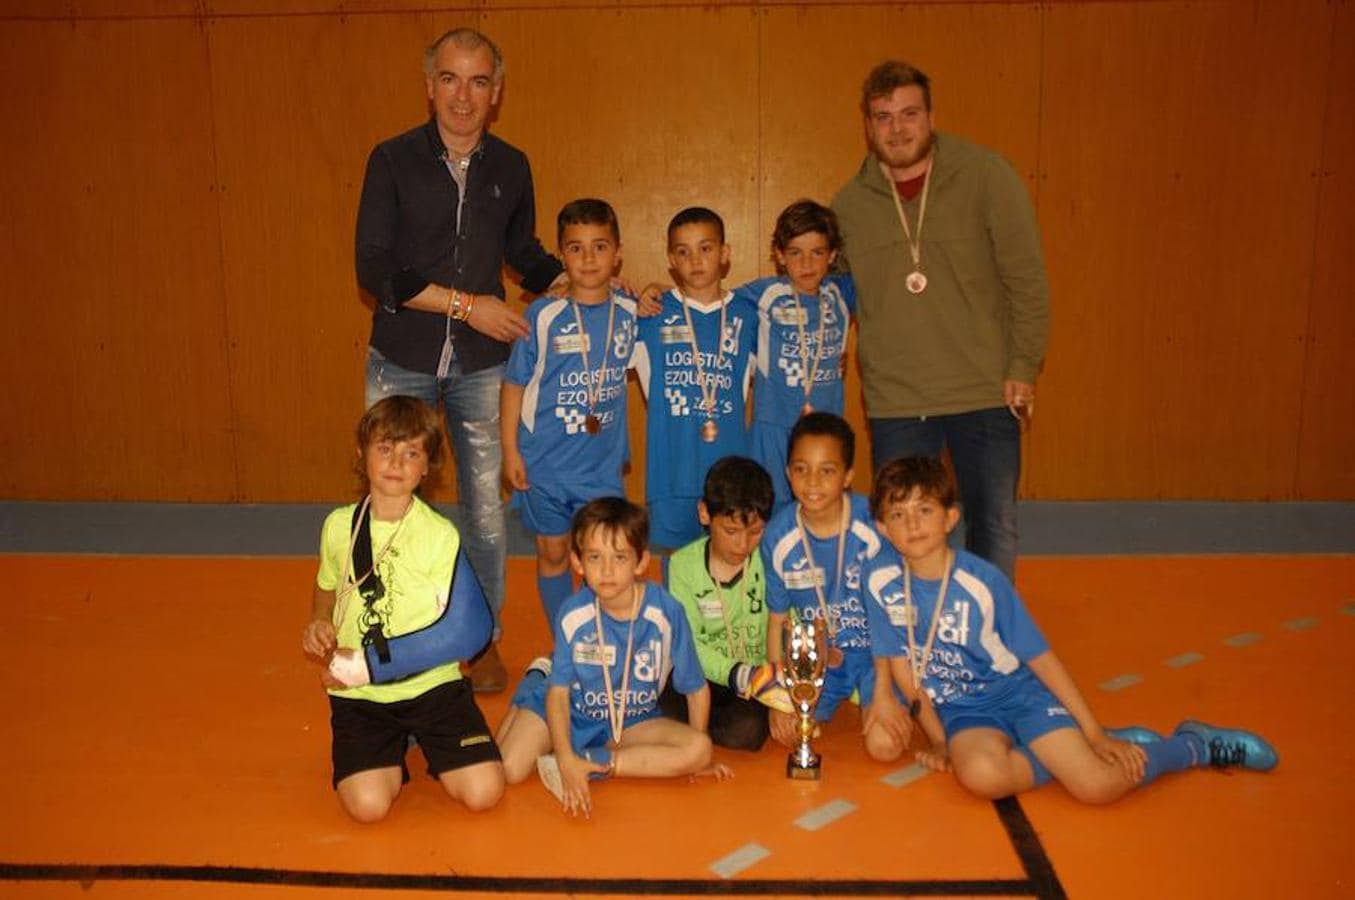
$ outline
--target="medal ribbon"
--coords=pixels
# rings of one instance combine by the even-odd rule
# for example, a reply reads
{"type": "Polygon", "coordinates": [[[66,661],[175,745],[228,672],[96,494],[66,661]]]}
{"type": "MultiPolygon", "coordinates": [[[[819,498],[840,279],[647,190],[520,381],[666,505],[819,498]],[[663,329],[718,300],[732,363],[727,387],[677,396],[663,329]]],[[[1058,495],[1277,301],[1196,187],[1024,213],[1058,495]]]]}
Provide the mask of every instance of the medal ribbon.
{"type": "MultiPolygon", "coordinates": [[[[614,317],[616,306],[615,294],[610,294],[608,299],[609,307],[607,331],[606,338],[597,373],[595,378],[590,379],[591,383],[586,385],[586,395],[588,406],[588,415],[596,419],[595,410],[601,391],[602,381],[606,373],[606,360],[613,336],[614,317]]],[[[578,302],[570,298],[570,304],[579,330],[580,338],[579,353],[582,358],[585,375],[591,375],[588,348],[590,340],[585,328],[578,302]]]]}
{"type": "Polygon", "coordinates": [[[705,374],[702,358],[689,306],[689,301],[678,291],[678,297],[682,306],[693,354],[693,359],[697,374],[697,378],[707,419],[713,421],[715,414],[715,402],[719,386],[714,382],[722,366],[724,357],[723,340],[725,335],[728,294],[721,297],[720,304],[720,325],[717,340],[717,348],[715,366],[717,372],[708,380],[705,374]]]}
{"type": "Polygon", "coordinates": [[[905,609],[908,610],[908,641],[910,660],[910,666],[913,676],[915,689],[920,699],[926,666],[931,654],[951,574],[951,554],[947,549],[945,559],[945,569],[922,653],[918,654],[915,638],[915,629],[918,618],[918,610],[912,599],[911,582],[911,569],[907,561],[903,559],[905,609]]]}
{"type": "Polygon", "coordinates": [[[391,548],[414,504],[414,497],[410,498],[409,502],[388,539],[378,552],[369,570],[349,583],[350,574],[355,576],[353,569],[353,554],[363,518],[367,515],[372,496],[368,494],[363,500],[355,523],[350,533],[350,538],[338,587],[336,591],[336,605],[334,609],[333,621],[337,628],[341,625],[345,614],[349,596],[361,586],[377,569],[380,563],[391,548]]]}
{"type": "Polygon", "coordinates": [[[922,232],[931,180],[931,167],[929,163],[921,194],[917,227],[917,237],[915,241],[910,229],[896,185],[891,175],[882,163],[882,169],[891,186],[891,193],[898,217],[901,222],[912,261],[914,271],[920,271],[920,253],[922,232]]]}
{"type": "MultiPolygon", "coordinates": [[[[840,601],[841,587],[843,579],[843,565],[845,554],[845,538],[850,518],[850,504],[844,495],[843,500],[843,513],[838,534],[837,565],[833,596],[834,601],[840,601]]],[[[826,600],[823,586],[816,577],[813,581],[819,605],[825,623],[829,644],[835,644],[837,629],[830,614],[829,606],[826,600]]],[[[796,512],[796,520],[800,533],[802,549],[809,563],[811,571],[817,567],[811,548],[807,528],[804,523],[801,511],[797,503],[796,512]]]]}
{"type": "Polygon", "coordinates": [[[804,322],[808,315],[808,310],[800,300],[800,295],[792,283],[791,290],[797,304],[797,312],[796,321],[799,339],[799,353],[802,375],[808,370],[808,376],[803,385],[805,407],[810,405],[810,397],[823,356],[823,352],[826,320],[825,305],[821,292],[818,297],[819,305],[819,320],[816,337],[816,347],[812,370],[809,366],[809,352],[806,343],[806,332],[804,322]]]}
{"type": "MultiPolygon", "coordinates": [[[[707,570],[711,577],[716,597],[720,607],[725,628],[725,641],[728,654],[731,659],[746,661],[751,659],[748,653],[747,645],[741,632],[738,637],[737,653],[734,643],[730,617],[719,579],[714,574],[709,572],[709,567],[707,570]]],[[[735,583],[743,588],[743,579],[746,573],[746,560],[741,566],[735,583]]]]}
{"type": "Polygon", "coordinates": [[[626,651],[623,660],[623,670],[620,699],[614,701],[610,668],[607,663],[605,651],[606,645],[600,600],[595,596],[595,619],[610,726],[614,747],[620,744],[627,704],[628,690],[633,650],[634,625],[640,610],[643,593],[640,585],[632,585],[633,600],[628,628],[626,651]]]}

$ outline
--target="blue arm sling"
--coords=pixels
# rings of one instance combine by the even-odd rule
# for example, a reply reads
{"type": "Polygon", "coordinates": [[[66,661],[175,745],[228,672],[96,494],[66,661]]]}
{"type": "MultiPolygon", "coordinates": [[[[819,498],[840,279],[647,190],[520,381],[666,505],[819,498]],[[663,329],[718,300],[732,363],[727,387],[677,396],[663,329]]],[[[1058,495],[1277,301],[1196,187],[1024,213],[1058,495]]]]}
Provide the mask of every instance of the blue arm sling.
{"type": "MultiPolygon", "coordinates": [[[[448,604],[438,619],[421,629],[393,638],[384,637],[377,625],[363,637],[364,656],[374,685],[402,680],[448,662],[473,658],[487,646],[492,637],[493,618],[482,588],[462,549],[458,548],[448,591],[448,604]]],[[[358,526],[358,534],[354,544],[354,568],[358,571],[371,567],[370,513],[363,513],[358,526]]]]}

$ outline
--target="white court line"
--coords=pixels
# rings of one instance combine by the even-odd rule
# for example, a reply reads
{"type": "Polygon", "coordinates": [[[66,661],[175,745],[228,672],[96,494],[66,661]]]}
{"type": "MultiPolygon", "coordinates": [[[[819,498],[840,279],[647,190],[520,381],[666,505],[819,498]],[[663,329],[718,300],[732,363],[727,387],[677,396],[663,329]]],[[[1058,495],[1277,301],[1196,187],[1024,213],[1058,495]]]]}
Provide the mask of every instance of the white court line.
{"type": "Polygon", "coordinates": [[[1141,675],[1133,673],[1126,673],[1112,678],[1099,684],[1101,690],[1110,692],[1119,691],[1140,683],[1144,680],[1141,675]]]}
{"type": "Polygon", "coordinates": [[[849,801],[838,799],[812,810],[795,820],[794,824],[802,829],[810,831],[816,831],[856,810],[857,806],[849,801]]]}
{"type": "Polygon", "coordinates": [[[728,879],[771,855],[771,851],[757,843],[748,843],[710,865],[710,869],[721,878],[728,879]]]}

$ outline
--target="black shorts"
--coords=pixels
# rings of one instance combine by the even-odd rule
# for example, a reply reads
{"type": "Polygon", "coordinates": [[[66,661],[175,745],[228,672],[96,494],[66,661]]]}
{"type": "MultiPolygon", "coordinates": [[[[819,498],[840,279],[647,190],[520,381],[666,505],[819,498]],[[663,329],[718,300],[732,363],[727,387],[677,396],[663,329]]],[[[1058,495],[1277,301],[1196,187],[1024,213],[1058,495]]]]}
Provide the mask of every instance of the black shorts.
{"type": "Polygon", "coordinates": [[[501,760],[500,752],[474,699],[469,681],[463,678],[439,685],[412,699],[388,703],[330,696],[332,737],[333,785],[360,771],[398,766],[402,769],[402,781],[410,779],[405,759],[410,734],[416,738],[428,764],[430,777],[478,763],[501,760]]]}

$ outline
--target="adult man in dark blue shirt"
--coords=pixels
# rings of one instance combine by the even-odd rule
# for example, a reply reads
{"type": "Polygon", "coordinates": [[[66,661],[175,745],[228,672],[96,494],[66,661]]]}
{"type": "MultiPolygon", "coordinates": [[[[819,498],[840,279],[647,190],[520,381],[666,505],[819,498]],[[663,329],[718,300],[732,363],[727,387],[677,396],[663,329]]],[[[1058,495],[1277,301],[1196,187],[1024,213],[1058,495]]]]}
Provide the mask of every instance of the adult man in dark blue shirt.
{"type": "MultiPolygon", "coordinates": [[[[511,341],[528,333],[525,318],[505,304],[501,272],[505,261],[520,275],[525,289],[540,293],[562,269],[534,237],[534,188],[526,155],[485,131],[490,114],[499,99],[503,76],[503,55],[487,37],[470,29],[458,29],[442,35],[425,53],[425,75],[432,116],[428,122],[378,145],[369,156],[358,216],[356,256],[359,284],[376,299],[365,382],[367,405],[392,394],[414,395],[444,409],[456,462],[458,492],[469,517],[463,532],[470,561],[495,612],[495,640],[501,631],[506,534],[500,487],[499,389],[511,341]]],[[[473,667],[472,680],[477,690],[502,690],[507,677],[494,645],[473,667]]]]}

